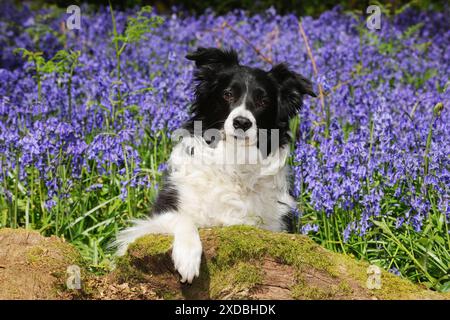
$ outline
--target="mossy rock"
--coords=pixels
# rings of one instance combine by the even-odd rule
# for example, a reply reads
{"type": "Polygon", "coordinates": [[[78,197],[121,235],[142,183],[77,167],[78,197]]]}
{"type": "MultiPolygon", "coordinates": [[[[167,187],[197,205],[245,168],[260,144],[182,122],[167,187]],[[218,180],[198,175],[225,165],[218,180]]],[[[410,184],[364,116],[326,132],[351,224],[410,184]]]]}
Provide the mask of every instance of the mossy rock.
{"type": "Polygon", "coordinates": [[[79,253],[73,246],[56,237],[43,237],[38,232],[21,229],[0,229],[0,300],[5,299],[71,299],[75,297],[82,297],[84,294],[84,290],[75,290],[72,292],[66,288],[66,281],[68,277],[67,268],[72,265],[80,266],[82,279],[87,276],[83,262],[79,253]]]}
{"type": "MultiPolygon", "coordinates": [[[[321,247],[305,236],[282,233],[275,233],[246,226],[233,226],[233,227],[205,229],[200,231],[203,248],[203,254],[200,275],[191,285],[181,284],[171,261],[171,251],[172,237],[160,235],[151,235],[140,238],[130,246],[126,255],[118,260],[116,269],[111,276],[111,280],[136,290],[142,286],[153,295],[149,298],[176,299],[449,299],[450,295],[438,293],[384,271],[381,275],[382,285],[381,289],[369,290],[366,285],[368,264],[344,255],[331,252],[321,247]]],[[[146,298],[144,294],[139,298],[146,298]]]]}

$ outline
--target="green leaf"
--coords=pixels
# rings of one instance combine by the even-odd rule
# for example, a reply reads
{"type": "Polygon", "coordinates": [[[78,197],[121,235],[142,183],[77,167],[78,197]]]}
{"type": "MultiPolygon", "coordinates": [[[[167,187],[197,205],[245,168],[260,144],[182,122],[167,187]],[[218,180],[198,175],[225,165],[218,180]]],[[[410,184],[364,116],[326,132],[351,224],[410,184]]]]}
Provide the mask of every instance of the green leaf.
{"type": "Polygon", "coordinates": [[[444,283],[439,286],[439,291],[442,292],[450,292],[450,281],[448,281],[444,283]]]}
{"type": "Polygon", "coordinates": [[[125,32],[125,40],[122,40],[128,43],[135,43],[148,38],[145,36],[153,30],[164,22],[163,18],[159,16],[151,16],[152,10],[151,6],[144,6],[138,13],[136,18],[132,17],[128,18],[128,23],[125,32]]]}
{"type": "Polygon", "coordinates": [[[422,28],[424,24],[425,23],[421,22],[407,28],[403,33],[402,37],[405,39],[410,38],[422,28]]]}

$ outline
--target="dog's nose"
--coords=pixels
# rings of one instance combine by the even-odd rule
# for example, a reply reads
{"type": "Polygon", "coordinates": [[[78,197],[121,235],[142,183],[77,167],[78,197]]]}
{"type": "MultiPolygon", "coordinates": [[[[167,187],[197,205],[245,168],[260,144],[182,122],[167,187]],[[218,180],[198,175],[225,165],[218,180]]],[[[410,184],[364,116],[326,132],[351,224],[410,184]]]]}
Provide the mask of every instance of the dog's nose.
{"type": "Polygon", "coordinates": [[[244,132],[252,126],[252,122],[247,118],[240,116],[237,117],[233,119],[233,127],[236,129],[242,129],[244,132]]]}

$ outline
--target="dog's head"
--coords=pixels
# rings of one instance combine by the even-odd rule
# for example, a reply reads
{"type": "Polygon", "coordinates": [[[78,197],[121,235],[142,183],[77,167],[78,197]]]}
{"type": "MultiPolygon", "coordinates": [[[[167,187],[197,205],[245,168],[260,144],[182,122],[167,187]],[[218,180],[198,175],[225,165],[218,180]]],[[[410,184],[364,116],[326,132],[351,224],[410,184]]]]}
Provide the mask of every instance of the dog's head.
{"type": "Polygon", "coordinates": [[[266,149],[270,154],[270,141],[273,137],[274,130],[278,130],[277,136],[279,147],[289,142],[289,119],[297,114],[302,105],[303,95],[317,96],[313,91],[311,82],[301,75],[292,71],[284,64],[278,64],[269,71],[244,66],[239,64],[237,53],[232,50],[227,51],[214,48],[199,48],[194,52],[190,53],[185,57],[196,62],[195,78],[197,84],[195,90],[195,100],[192,107],[193,117],[186,127],[192,130],[194,121],[201,121],[203,131],[210,129],[216,129],[221,131],[226,139],[233,139],[250,143],[256,143],[261,147],[261,131],[267,132],[266,149]]]}

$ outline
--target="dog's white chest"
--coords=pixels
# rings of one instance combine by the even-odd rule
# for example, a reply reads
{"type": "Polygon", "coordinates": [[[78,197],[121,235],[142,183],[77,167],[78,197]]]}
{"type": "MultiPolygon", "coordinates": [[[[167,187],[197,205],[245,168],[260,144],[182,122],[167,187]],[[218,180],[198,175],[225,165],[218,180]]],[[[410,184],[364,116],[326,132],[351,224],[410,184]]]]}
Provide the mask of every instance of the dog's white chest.
{"type": "Polygon", "coordinates": [[[241,150],[226,150],[227,144],[220,144],[214,149],[205,146],[203,142],[193,139],[179,144],[174,149],[169,164],[171,169],[170,174],[170,180],[177,188],[179,195],[179,213],[190,216],[199,227],[203,227],[242,224],[253,225],[276,231],[283,230],[282,218],[295,203],[289,195],[284,164],[287,156],[287,151],[282,150],[282,154],[276,154],[262,161],[251,162],[251,153],[258,149],[248,150],[248,155],[242,155],[241,150]],[[229,154],[238,155],[232,160],[227,158],[229,154]],[[238,157],[246,158],[249,162],[240,162],[238,157]]]}

